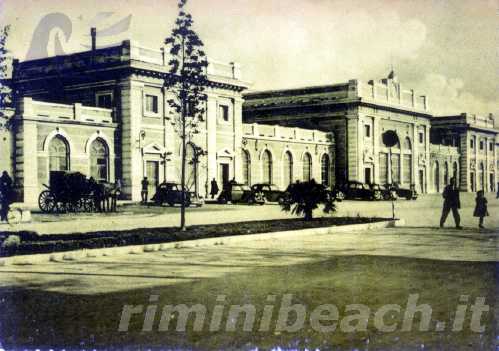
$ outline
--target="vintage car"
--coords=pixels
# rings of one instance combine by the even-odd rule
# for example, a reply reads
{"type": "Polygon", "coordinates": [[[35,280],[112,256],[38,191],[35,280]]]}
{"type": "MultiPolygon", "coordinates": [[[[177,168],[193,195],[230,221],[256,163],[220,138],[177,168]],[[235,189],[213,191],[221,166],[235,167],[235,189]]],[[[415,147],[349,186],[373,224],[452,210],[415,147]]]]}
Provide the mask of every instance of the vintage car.
{"type": "Polygon", "coordinates": [[[341,201],[345,200],[346,196],[345,193],[345,189],[346,185],[344,184],[337,184],[332,187],[331,193],[333,198],[337,201],[341,201]]]}
{"type": "Polygon", "coordinates": [[[284,200],[285,196],[285,192],[278,189],[279,188],[275,185],[269,184],[255,184],[251,186],[252,193],[253,192],[261,192],[265,195],[265,200],[269,202],[275,202],[282,203],[284,200]]]}
{"type": "Polygon", "coordinates": [[[395,192],[398,198],[404,198],[408,200],[416,200],[418,196],[418,194],[415,188],[415,184],[411,184],[409,189],[403,188],[401,188],[399,184],[396,183],[392,184],[386,184],[385,186],[395,192]]]}
{"type": "Polygon", "coordinates": [[[346,199],[351,199],[374,200],[383,200],[383,191],[378,186],[374,186],[356,181],[349,181],[342,187],[346,199]]]}
{"type": "Polygon", "coordinates": [[[265,202],[265,197],[262,191],[253,191],[248,185],[235,183],[236,182],[230,182],[224,186],[224,188],[220,194],[217,199],[218,203],[223,204],[230,202],[233,203],[237,203],[258,204],[263,205],[265,202]]]}
{"type": "MultiPolygon", "coordinates": [[[[181,185],[175,183],[167,182],[159,184],[154,195],[152,199],[157,205],[162,205],[166,202],[169,206],[173,206],[176,204],[181,204],[182,200],[182,194],[181,185]]],[[[197,207],[201,207],[204,202],[202,198],[197,196],[194,192],[187,191],[185,195],[186,195],[186,201],[185,206],[189,206],[193,205],[197,207]]]]}
{"type": "Polygon", "coordinates": [[[375,191],[379,191],[382,195],[382,199],[387,200],[397,200],[398,197],[396,192],[391,188],[384,185],[374,184],[370,184],[371,188],[375,191]]]}

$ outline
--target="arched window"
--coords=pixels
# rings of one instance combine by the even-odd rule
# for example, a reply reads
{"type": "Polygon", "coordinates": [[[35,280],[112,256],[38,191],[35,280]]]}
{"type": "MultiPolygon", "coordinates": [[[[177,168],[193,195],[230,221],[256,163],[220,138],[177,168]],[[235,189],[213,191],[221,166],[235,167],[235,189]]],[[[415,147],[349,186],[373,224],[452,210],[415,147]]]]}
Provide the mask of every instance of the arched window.
{"type": "Polygon", "coordinates": [[[412,183],[413,174],[412,155],[412,145],[411,141],[409,137],[404,138],[404,152],[402,161],[403,163],[403,183],[408,185],[412,183]]]}
{"type": "Polygon", "coordinates": [[[97,138],[91,143],[90,150],[90,176],[92,177],[97,181],[108,181],[109,155],[108,149],[107,145],[103,139],[97,138]]]}
{"type": "Polygon", "coordinates": [[[444,167],[444,185],[448,185],[449,183],[449,169],[448,162],[445,162],[444,167]]]}
{"type": "Polygon", "coordinates": [[[457,162],[454,162],[453,167],[453,175],[452,175],[455,180],[456,184],[459,185],[458,172],[458,166],[457,162]]]}
{"type": "Polygon", "coordinates": [[[405,151],[410,152],[412,151],[412,147],[410,146],[412,145],[411,141],[409,137],[406,137],[404,141],[404,149],[405,151]]]}
{"type": "Polygon", "coordinates": [[[311,157],[309,153],[305,153],[303,156],[303,180],[306,181],[310,181],[311,179],[312,161],[311,157]]]}
{"type": "Polygon", "coordinates": [[[272,156],[270,152],[271,151],[266,150],[263,152],[262,159],[262,168],[263,166],[262,172],[262,183],[272,184],[272,156]]]}
{"type": "Polygon", "coordinates": [[[478,190],[485,190],[485,171],[483,162],[481,162],[479,168],[479,175],[478,179],[479,183],[479,187],[478,190]]]}
{"type": "Polygon", "coordinates": [[[49,146],[49,171],[69,171],[69,149],[67,141],[63,137],[58,135],[51,140],[49,146]]]}
{"type": "Polygon", "coordinates": [[[186,163],[185,184],[186,188],[191,191],[195,191],[196,185],[195,186],[196,180],[195,178],[196,174],[195,167],[197,166],[195,162],[195,150],[193,144],[189,143],[186,146],[186,163]]]}
{"type": "Polygon", "coordinates": [[[329,186],[330,165],[330,160],[328,155],[324,154],[321,159],[321,181],[323,185],[329,186]]]}
{"type": "Polygon", "coordinates": [[[250,185],[251,179],[251,161],[249,152],[245,150],[242,150],[242,167],[243,183],[247,185],[250,185]]]}
{"type": "Polygon", "coordinates": [[[284,154],[283,163],[283,182],[285,187],[286,187],[293,182],[293,161],[292,154],[288,151],[284,154]]]}
{"type": "Polygon", "coordinates": [[[434,168],[434,187],[436,192],[440,192],[440,174],[439,165],[438,161],[435,161],[434,168]]]}

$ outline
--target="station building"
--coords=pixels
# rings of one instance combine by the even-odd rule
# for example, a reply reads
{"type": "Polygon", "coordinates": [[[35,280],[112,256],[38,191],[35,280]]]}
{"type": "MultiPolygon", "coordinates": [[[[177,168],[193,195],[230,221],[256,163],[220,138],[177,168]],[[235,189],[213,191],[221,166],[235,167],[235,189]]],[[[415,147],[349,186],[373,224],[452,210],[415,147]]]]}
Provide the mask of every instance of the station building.
{"type": "MultiPolygon", "coordinates": [[[[151,197],[158,184],[164,181],[179,182],[181,166],[181,140],[176,131],[176,120],[167,102],[171,93],[163,86],[169,70],[164,51],[144,48],[125,40],[120,46],[23,62],[14,61],[12,80],[16,104],[9,133],[4,132],[6,148],[2,148],[0,168],[10,170],[14,177],[20,200],[26,203],[36,203],[39,194],[49,182],[50,170],[78,171],[99,181],[115,182],[118,178],[122,181],[124,198],[140,201],[141,179],[148,176],[151,197]]],[[[296,179],[310,179],[322,176],[330,183],[333,170],[333,141],[331,133],[298,128],[246,125],[242,121],[243,91],[249,87],[241,78],[241,70],[236,63],[225,64],[209,59],[206,112],[199,124],[197,132],[187,144],[187,187],[206,197],[210,181],[215,178],[220,186],[232,179],[249,184],[261,182],[274,184],[283,188],[296,179]],[[203,155],[196,158],[197,150],[203,150],[203,155]],[[320,159],[327,167],[321,171],[320,159]]]]}
{"type": "MultiPolygon", "coordinates": [[[[462,191],[497,191],[498,173],[498,128],[492,115],[483,117],[467,114],[455,116],[435,116],[431,113],[428,98],[402,86],[393,72],[379,81],[360,82],[356,80],[330,85],[258,92],[246,92],[250,85],[243,80],[239,64],[209,60],[206,111],[199,124],[197,132],[187,146],[187,187],[205,197],[214,178],[220,186],[232,179],[245,184],[271,183],[282,189],[297,180],[314,180],[329,185],[351,180],[372,183],[398,183],[406,187],[413,185],[422,193],[440,192],[454,175],[462,191]],[[398,142],[388,147],[383,136],[390,131],[396,134],[398,142]],[[203,151],[200,157],[195,156],[199,150],[203,151]]],[[[141,179],[148,176],[151,196],[157,184],[166,181],[180,182],[181,140],[176,131],[176,119],[167,102],[172,93],[163,87],[170,72],[165,51],[144,48],[128,40],[117,46],[60,56],[22,62],[14,60],[12,81],[14,91],[15,109],[4,111],[2,118],[9,121],[10,130],[0,129],[1,154],[0,167],[13,174],[20,202],[34,204],[53,170],[78,171],[99,181],[122,181],[124,198],[140,201],[141,179]]]]}
{"type": "Polygon", "coordinates": [[[431,113],[428,97],[403,87],[392,70],[386,78],[376,81],[363,82],[354,80],[338,84],[291,89],[256,92],[244,94],[243,118],[245,122],[261,123],[291,127],[300,127],[333,133],[335,142],[335,182],[356,181],[382,184],[397,183],[404,187],[414,186],[419,193],[441,192],[454,176],[461,191],[475,191],[479,189],[497,191],[499,161],[496,142],[499,130],[492,115],[482,116],[463,114],[456,116],[436,116],[431,113]],[[392,131],[397,137],[394,145],[386,144],[385,134],[392,131]]]}

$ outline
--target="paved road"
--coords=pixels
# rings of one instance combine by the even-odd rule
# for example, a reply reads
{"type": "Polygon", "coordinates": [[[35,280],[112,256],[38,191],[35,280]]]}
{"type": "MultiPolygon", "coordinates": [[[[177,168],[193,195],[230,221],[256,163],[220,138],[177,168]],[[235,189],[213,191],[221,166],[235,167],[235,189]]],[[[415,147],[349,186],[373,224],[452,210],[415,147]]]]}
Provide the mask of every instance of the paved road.
{"type": "MultiPolygon", "coordinates": [[[[65,215],[61,216],[33,214],[34,222],[12,226],[0,225],[0,230],[33,230],[41,234],[48,233],[58,233],[87,232],[101,230],[121,230],[150,227],[159,227],[176,226],[179,222],[179,208],[127,206],[120,209],[120,213],[103,215],[98,214],[90,215],[65,215]]],[[[192,225],[267,219],[291,218],[294,216],[282,212],[277,204],[267,204],[263,206],[225,205],[209,204],[200,209],[192,208],[187,211],[187,223],[192,225]]],[[[439,222],[442,200],[440,194],[422,196],[416,201],[399,200],[395,202],[395,216],[404,219],[407,226],[419,227],[423,226],[437,227],[439,222]]],[[[337,216],[368,216],[392,218],[392,203],[384,201],[379,202],[359,201],[345,201],[338,204],[337,216]]],[[[474,203],[474,194],[462,194],[462,225],[468,228],[477,228],[477,219],[472,216],[474,203]]],[[[486,218],[485,224],[489,229],[499,228],[499,201],[489,194],[489,210],[490,216],[486,218]]],[[[447,222],[447,226],[453,226],[453,221],[451,215],[447,222]]],[[[314,215],[323,216],[322,212],[318,209],[314,215]]]]}
{"type": "MultiPolygon", "coordinates": [[[[146,304],[151,295],[160,294],[158,305],[204,303],[211,309],[217,296],[224,295],[234,304],[254,303],[259,308],[268,302],[267,295],[273,294],[279,297],[291,293],[308,307],[333,302],[343,311],[345,305],[360,302],[372,307],[387,303],[406,304],[409,294],[419,293],[432,307],[437,318],[446,318],[453,315],[460,296],[485,297],[493,312],[495,305],[495,276],[497,269],[499,243],[497,202],[492,201],[487,225],[496,229],[476,230],[476,221],[471,215],[472,197],[463,199],[463,230],[436,228],[441,200],[436,196],[429,196],[416,202],[397,201],[396,215],[406,219],[408,226],[374,231],[301,236],[293,234],[284,240],[268,239],[263,234],[260,240],[225,243],[222,237],[215,245],[204,246],[198,242],[180,243],[178,247],[158,252],[113,254],[70,261],[38,263],[31,265],[12,265],[0,267],[0,309],[0,323],[5,328],[0,333],[6,344],[36,348],[41,345],[66,347],[95,348],[115,345],[118,349],[130,345],[153,346],[178,345],[187,348],[212,349],[247,348],[256,345],[267,348],[303,340],[301,345],[339,345],[346,349],[370,349],[401,350],[423,344],[432,349],[487,350],[495,339],[491,317],[487,319],[487,334],[445,332],[379,334],[375,332],[333,335],[314,334],[307,330],[281,336],[273,333],[253,334],[243,332],[191,334],[156,332],[142,333],[143,314],[139,317],[129,333],[116,332],[123,304],[146,304]]],[[[284,216],[277,206],[231,207],[231,211],[216,206],[208,211],[191,213],[190,222],[212,223],[227,220],[248,220],[260,216],[284,216]]],[[[111,218],[33,224],[71,228],[95,225],[104,226],[138,226],[148,223],[155,225],[175,224],[176,214],[137,214],[125,221],[117,215],[115,224],[111,218]]],[[[340,205],[339,214],[388,216],[391,212],[390,203],[345,202],[340,205]]]]}
{"type": "Polygon", "coordinates": [[[284,266],[323,260],[336,256],[350,256],[363,255],[420,258],[449,261],[490,262],[498,261],[499,236],[497,232],[489,231],[478,233],[470,228],[465,230],[425,228],[407,228],[403,227],[363,232],[340,233],[332,235],[292,236],[285,239],[262,239],[257,241],[226,244],[220,239],[220,245],[200,246],[195,242],[180,244],[178,249],[170,249],[164,252],[119,254],[69,261],[38,263],[34,265],[19,265],[0,267],[0,286],[14,286],[77,294],[91,294],[112,292],[163,285],[173,285],[199,279],[219,277],[226,274],[249,270],[259,267],[284,266]]]}

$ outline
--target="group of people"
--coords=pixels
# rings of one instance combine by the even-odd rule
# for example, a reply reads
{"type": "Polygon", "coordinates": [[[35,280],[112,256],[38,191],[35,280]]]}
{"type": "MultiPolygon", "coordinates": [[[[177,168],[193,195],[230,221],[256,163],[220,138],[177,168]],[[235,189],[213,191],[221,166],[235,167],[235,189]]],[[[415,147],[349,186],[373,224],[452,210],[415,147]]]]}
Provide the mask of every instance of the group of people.
{"type": "Polygon", "coordinates": [[[0,177],[0,222],[8,222],[8,214],[10,207],[11,202],[12,204],[13,198],[13,182],[7,171],[3,171],[0,177]]]}
{"type": "MultiPolygon", "coordinates": [[[[455,178],[450,178],[450,184],[445,187],[442,195],[444,199],[443,207],[440,222],[440,227],[443,228],[449,212],[452,212],[454,218],[456,229],[462,229],[460,222],[460,217],[459,210],[461,206],[459,192],[458,187],[457,189],[455,178]]],[[[478,190],[475,200],[475,206],[473,216],[479,218],[479,222],[478,224],[479,228],[484,228],[484,217],[489,216],[487,205],[488,203],[483,190],[478,190]]],[[[498,199],[499,197],[499,191],[498,193],[498,199]]]]}

